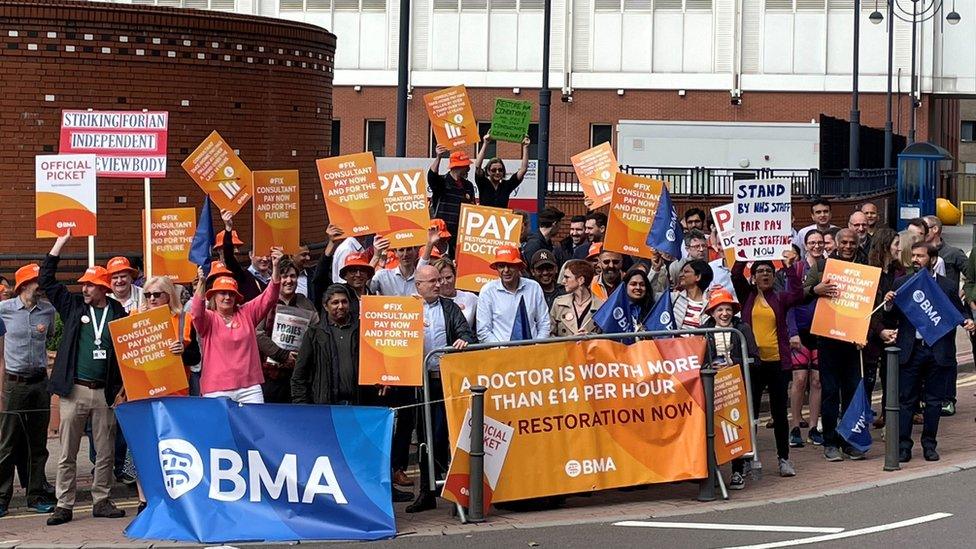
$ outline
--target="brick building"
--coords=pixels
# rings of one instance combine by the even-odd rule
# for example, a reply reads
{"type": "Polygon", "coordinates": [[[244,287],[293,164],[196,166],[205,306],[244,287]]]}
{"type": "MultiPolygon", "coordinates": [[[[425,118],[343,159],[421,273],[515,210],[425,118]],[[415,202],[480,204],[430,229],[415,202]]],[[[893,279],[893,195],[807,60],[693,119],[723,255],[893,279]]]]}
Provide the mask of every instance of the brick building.
{"type": "MultiPolygon", "coordinates": [[[[61,110],[66,109],[124,110],[164,110],[170,112],[167,178],[152,180],[153,208],[200,206],[204,195],[179,164],[212,131],[217,129],[251,169],[300,169],[301,176],[302,237],[321,241],[326,222],[314,161],[329,154],[335,36],[318,26],[236,14],[57,0],[0,0],[0,175],[0,252],[5,258],[46,252],[52,241],[34,239],[34,156],[57,153],[61,110]]],[[[143,204],[142,180],[99,178],[97,253],[141,253],[139,212],[143,204]]],[[[243,238],[249,242],[251,209],[249,204],[235,218],[243,238]]],[[[68,253],[82,252],[84,243],[77,240],[68,253]]]]}

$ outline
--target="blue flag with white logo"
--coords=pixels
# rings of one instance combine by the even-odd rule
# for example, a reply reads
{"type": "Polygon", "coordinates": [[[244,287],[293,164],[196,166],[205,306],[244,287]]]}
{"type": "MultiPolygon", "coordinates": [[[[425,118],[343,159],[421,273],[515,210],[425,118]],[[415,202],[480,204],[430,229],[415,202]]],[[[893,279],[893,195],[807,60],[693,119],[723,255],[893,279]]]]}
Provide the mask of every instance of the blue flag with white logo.
{"type": "Polygon", "coordinates": [[[868,451],[872,443],[870,428],[875,416],[866,392],[863,378],[859,383],[855,393],[841,420],[836,427],[837,433],[853,447],[862,452],[868,451]]]}
{"type": "Polygon", "coordinates": [[[598,310],[593,317],[595,324],[599,326],[604,334],[634,332],[634,320],[631,311],[631,303],[626,294],[625,284],[620,284],[598,310]]]}
{"type": "Polygon", "coordinates": [[[201,210],[200,216],[195,233],[192,240],[188,257],[189,261],[203,268],[205,277],[209,275],[212,253],[215,237],[215,232],[212,219],[210,201],[209,197],[205,197],[205,202],[201,210]]]}
{"type": "Polygon", "coordinates": [[[148,506],[125,530],[127,537],[217,543],[240,541],[347,540],[373,540],[394,537],[396,530],[392,504],[390,457],[394,413],[388,408],[348,406],[324,406],[276,404],[240,405],[225,398],[171,397],[133,401],[119,406],[116,413],[133,455],[148,506]]]}
{"type": "Polygon", "coordinates": [[[940,339],[952,331],[964,321],[964,317],[953,304],[950,299],[927,270],[923,269],[918,272],[897,290],[894,302],[919,333],[928,345],[933,345],[940,339]]]}
{"type": "Polygon", "coordinates": [[[673,309],[670,291],[665,290],[652,308],[645,317],[642,322],[644,330],[651,331],[666,331],[675,329],[675,325],[673,317],[673,309]]]}
{"type": "Polygon", "coordinates": [[[524,301],[524,297],[520,297],[519,304],[515,320],[514,321],[510,339],[510,341],[519,341],[532,339],[531,327],[524,301]]]}
{"type": "Polygon", "coordinates": [[[681,258],[681,245],[684,237],[683,230],[674,207],[666,184],[662,184],[662,191],[656,212],[646,239],[646,244],[660,253],[664,253],[676,258],[681,258]]]}

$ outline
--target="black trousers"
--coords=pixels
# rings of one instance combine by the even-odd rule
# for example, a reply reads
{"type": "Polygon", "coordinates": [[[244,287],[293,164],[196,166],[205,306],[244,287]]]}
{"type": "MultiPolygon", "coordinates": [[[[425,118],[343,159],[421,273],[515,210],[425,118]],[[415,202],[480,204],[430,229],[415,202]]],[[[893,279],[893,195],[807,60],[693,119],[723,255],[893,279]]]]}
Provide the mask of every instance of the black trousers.
{"type": "Polygon", "coordinates": [[[12,496],[15,466],[21,463],[28,463],[27,488],[28,503],[32,503],[47,496],[43,486],[46,480],[45,467],[48,458],[47,441],[47,430],[50,419],[50,397],[47,391],[47,380],[45,375],[34,382],[28,383],[6,379],[3,391],[4,413],[0,414],[0,504],[9,505],[12,496]],[[30,412],[17,412],[21,410],[30,410],[30,412]]]}
{"type": "MultiPolygon", "coordinates": [[[[434,465],[435,477],[441,479],[447,472],[451,457],[451,453],[447,423],[445,402],[435,402],[430,405],[431,413],[432,437],[427,438],[425,422],[421,421],[418,426],[418,439],[426,441],[432,446],[434,455],[434,465]]],[[[421,491],[429,491],[429,468],[427,464],[427,452],[421,452],[420,459],[421,485],[421,491]]],[[[439,375],[431,380],[429,391],[431,401],[442,401],[444,397],[439,375]]]]}
{"type": "Polygon", "coordinates": [[[265,403],[291,403],[291,377],[294,370],[290,368],[281,368],[277,370],[277,379],[266,378],[265,382],[261,385],[265,403]]]}
{"type": "Polygon", "coordinates": [[[393,408],[408,406],[412,407],[395,410],[395,419],[393,440],[391,454],[391,467],[393,471],[406,469],[409,463],[410,446],[414,429],[416,428],[418,408],[412,405],[419,403],[415,387],[390,387],[385,395],[377,397],[377,404],[393,408]]]}
{"type": "Polygon", "coordinates": [[[908,362],[900,365],[899,380],[900,403],[899,426],[899,448],[910,451],[913,446],[912,435],[913,426],[912,417],[921,400],[925,402],[921,440],[922,447],[935,449],[937,445],[937,437],[942,403],[946,400],[949,383],[955,376],[955,365],[938,365],[930,347],[921,340],[916,340],[912,354],[908,362]]]}
{"type": "Polygon", "coordinates": [[[854,344],[832,340],[827,338],[820,338],[819,351],[820,377],[822,392],[822,401],[821,413],[824,441],[824,446],[838,448],[847,446],[846,442],[836,433],[837,422],[850,404],[861,378],[860,369],[860,352],[854,344]]]}

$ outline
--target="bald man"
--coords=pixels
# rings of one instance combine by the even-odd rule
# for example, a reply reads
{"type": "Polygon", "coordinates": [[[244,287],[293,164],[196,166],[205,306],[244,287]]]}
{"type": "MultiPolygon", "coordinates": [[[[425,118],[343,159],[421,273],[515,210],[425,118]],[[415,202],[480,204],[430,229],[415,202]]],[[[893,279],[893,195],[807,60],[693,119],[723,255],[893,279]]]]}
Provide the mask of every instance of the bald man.
{"type": "Polygon", "coordinates": [[[869,225],[867,217],[862,211],[855,211],[849,216],[848,227],[856,233],[858,240],[858,247],[866,256],[869,250],[871,241],[871,235],[869,232],[869,225]]]}

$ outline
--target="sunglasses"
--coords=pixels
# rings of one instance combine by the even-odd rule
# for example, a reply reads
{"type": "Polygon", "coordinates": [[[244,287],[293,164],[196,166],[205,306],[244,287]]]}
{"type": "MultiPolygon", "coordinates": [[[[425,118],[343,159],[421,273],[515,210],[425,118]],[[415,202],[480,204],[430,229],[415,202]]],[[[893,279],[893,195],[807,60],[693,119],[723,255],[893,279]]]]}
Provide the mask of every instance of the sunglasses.
{"type": "Polygon", "coordinates": [[[164,292],[144,292],[143,294],[146,299],[158,299],[162,297],[167,294],[164,292]]]}

